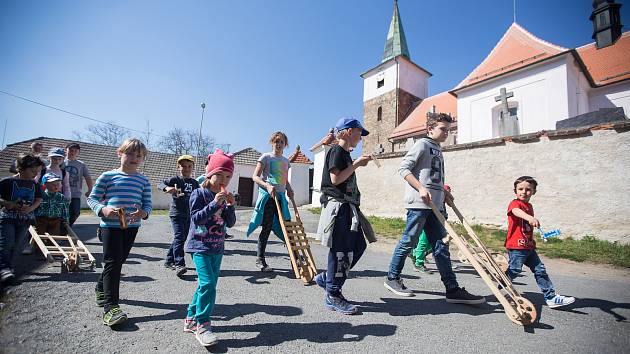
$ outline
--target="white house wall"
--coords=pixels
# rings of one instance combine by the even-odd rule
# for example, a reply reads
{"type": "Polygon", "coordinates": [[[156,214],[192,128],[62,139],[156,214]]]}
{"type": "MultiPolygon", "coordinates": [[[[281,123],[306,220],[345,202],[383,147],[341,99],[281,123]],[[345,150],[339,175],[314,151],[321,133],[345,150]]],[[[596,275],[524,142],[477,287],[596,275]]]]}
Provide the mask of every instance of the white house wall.
{"type": "Polygon", "coordinates": [[[319,207],[320,205],[319,199],[321,195],[320,189],[322,180],[322,173],[325,161],[326,154],[330,148],[329,146],[321,146],[314,151],[313,152],[314,156],[313,167],[314,171],[313,180],[313,186],[311,206],[314,207],[319,207]]]}
{"type": "Polygon", "coordinates": [[[630,117],[630,81],[619,83],[593,89],[589,92],[589,103],[590,111],[595,111],[601,108],[606,108],[623,107],[626,117],[630,117]]]}
{"type": "Polygon", "coordinates": [[[309,174],[310,166],[309,164],[291,163],[291,167],[289,170],[289,182],[294,191],[294,197],[295,201],[298,206],[308,204],[309,200],[309,174]]]}
{"type": "Polygon", "coordinates": [[[397,60],[400,65],[397,65],[395,60],[391,61],[377,72],[376,70],[365,76],[364,81],[364,94],[363,101],[365,102],[378,96],[395,89],[397,84],[405,91],[420,98],[426,98],[428,95],[428,81],[429,75],[425,72],[406,60],[399,57],[397,60]],[[377,81],[384,79],[384,85],[377,89],[377,81]],[[397,78],[399,70],[401,75],[397,78]]]}
{"type": "Polygon", "coordinates": [[[399,70],[400,74],[399,79],[399,87],[405,91],[413,95],[422,99],[428,97],[428,79],[429,77],[427,73],[421,70],[416,66],[405,60],[399,58],[398,60],[400,64],[399,70]]]}
{"type": "Polygon", "coordinates": [[[495,97],[499,95],[501,88],[505,87],[508,92],[513,92],[515,96],[507,100],[518,103],[518,113],[520,133],[525,133],[555,129],[556,121],[568,118],[567,77],[566,55],[537,66],[530,67],[526,70],[519,72],[469,88],[459,92],[457,101],[458,111],[458,143],[465,143],[493,138],[492,133],[492,109],[501,103],[495,101],[495,97]]]}
{"type": "Polygon", "coordinates": [[[391,61],[385,66],[379,70],[372,73],[364,78],[364,94],[363,101],[365,102],[392,90],[396,89],[396,82],[397,70],[395,61],[391,61]],[[384,85],[377,89],[377,81],[382,79],[384,79],[384,85]]]}
{"type": "Polygon", "coordinates": [[[589,107],[588,92],[590,88],[590,85],[587,80],[582,71],[573,57],[569,57],[567,61],[567,87],[568,117],[572,117],[589,112],[589,107]]]}

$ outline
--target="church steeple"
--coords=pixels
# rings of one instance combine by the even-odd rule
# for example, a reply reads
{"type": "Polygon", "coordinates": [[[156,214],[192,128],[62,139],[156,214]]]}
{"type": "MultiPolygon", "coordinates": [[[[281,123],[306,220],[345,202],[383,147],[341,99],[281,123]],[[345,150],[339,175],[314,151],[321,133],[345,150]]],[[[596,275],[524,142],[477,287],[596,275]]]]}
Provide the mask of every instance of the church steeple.
{"type": "Polygon", "coordinates": [[[383,55],[382,62],[384,62],[397,56],[402,55],[409,59],[410,57],[403,28],[398,9],[397,0],[394,0],[394,10],[388,33],[383,55]]]}

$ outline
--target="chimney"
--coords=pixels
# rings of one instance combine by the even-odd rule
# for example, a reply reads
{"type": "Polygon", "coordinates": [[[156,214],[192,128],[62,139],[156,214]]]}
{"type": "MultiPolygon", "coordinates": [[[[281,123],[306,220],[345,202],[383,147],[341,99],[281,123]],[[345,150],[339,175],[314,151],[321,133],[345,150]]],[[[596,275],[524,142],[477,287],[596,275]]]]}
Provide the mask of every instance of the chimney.
{"type": "Polygon", "coordinates": [[[592,38],[595,39],[596,45],[598,49],[613,45],[622,34],[621,30],[622,26],[620,18],[620,10],[621,4],[617,4],[614,0],[596,0],[592,1],[593,11],[589,18],[593,23],[593,33],[592,38]]]}

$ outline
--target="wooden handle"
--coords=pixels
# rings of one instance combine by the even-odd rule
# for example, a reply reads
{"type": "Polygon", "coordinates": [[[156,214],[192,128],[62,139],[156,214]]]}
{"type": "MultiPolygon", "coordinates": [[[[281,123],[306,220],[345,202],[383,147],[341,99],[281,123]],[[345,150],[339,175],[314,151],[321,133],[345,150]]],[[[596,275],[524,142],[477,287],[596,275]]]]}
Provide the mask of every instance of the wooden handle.
{"type": "Polygon", "coordinates": [[[125,211],[124,207],[121,207],[117,209],[120,226],[121,229],[124,230],[128,228],[127,221],[125,215],[125,211]]]}

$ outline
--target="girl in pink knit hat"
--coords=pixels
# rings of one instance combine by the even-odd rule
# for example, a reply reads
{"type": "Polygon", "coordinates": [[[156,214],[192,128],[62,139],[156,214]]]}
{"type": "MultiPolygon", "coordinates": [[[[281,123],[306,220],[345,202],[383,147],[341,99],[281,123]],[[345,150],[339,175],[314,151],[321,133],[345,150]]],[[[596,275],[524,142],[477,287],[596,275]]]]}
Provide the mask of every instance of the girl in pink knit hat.
{"type": "Polygon", "coordinates": [[[234,196],[224,190],[229,183],[234,169],[233,155],[226,154],[218,148],[214,153],[208,156],[208,163],[206,167],[206,178],[198,189],[194,190],[190,196],[190,227],[185,248],[185,252],[190,253],[198,275],[198,286],[189,305],[185,322],[184,331],[194,333],[197,340],[204,346],[212,346],[218,342],[218,338],[212,333],[210,319],[216,299],[216,290],[224,248],[225,232],[225,227],[232,227],[236,221],[234,196]]]}

